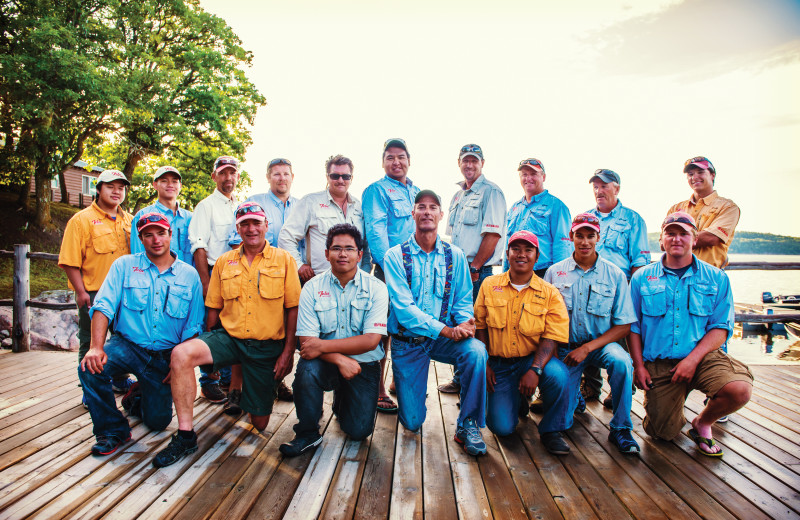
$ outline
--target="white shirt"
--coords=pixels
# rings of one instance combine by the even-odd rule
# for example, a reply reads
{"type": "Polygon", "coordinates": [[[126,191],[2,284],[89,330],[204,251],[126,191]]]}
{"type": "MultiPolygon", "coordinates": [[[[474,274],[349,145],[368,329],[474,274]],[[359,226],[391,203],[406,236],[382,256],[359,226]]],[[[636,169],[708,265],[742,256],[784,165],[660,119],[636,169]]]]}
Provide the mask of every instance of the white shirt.
{"type": "Polygon", "coordinates": [[[215,189],[212,195],[200,201],[195,208],[193,216],[189,226],[189,237],[192,253],[201,248],[206,250],[209,265],[215,265],[217,258],[230,249],[228,242],[228,238],[231,232],[235,227],[235,212],[238,205],[236,198],[230,199],[215,189]]]}
{"type": "Polygon", "coordinates": [[[364,252],[361,264],[362,269],[369,272],[371,267],[371,258],[366,241],[363,215],[360,200],[348,193],[346,215],[327,190],[309,194],[300,199],[281,229],[278,241],[278,247],[289,252],[298,264],[302,265],[303,261],[298,244],[302,239],[306,239],[306,261],[317,275],[330,268],[330,264],[325,256],[327,234],[330,228],[339,223],[351,223],[361,232],[364,248],[364,252]]]}

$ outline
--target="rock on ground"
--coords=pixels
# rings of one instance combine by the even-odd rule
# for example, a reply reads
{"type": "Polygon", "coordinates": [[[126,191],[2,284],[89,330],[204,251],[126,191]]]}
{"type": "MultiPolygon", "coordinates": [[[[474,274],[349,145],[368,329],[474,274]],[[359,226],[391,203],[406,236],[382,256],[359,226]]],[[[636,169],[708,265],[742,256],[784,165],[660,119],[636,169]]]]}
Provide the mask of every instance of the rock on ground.
{"type": "MultiPolygon", "coordinates": [[[[31,308],[31,329],[30,346],[31,350],[78,351],[77,333],[78,327],[78,312],[76,308],[63,311],[31,308]]],[[[74,292],[66,290],[46,291],[40,294],[34,301],[57,303],[74,303],[74,292]]],[[[13,312],[11,307],[0,307],[0,328],[10,334],[13,312]]]]}

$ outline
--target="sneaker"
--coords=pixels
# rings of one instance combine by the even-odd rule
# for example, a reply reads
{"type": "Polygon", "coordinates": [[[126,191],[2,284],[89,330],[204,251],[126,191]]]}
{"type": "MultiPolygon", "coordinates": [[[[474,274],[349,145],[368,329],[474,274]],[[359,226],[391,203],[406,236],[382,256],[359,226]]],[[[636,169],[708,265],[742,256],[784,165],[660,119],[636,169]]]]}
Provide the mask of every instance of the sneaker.
{"type": "Polygon", "coordinates": [[[618,430],[611,430],[608,437],[609,442],[613,444],[624,454],[639,454],[640,448],[638,444],[632,435],[630,430],[626,429],[622,429],[618,430]]]}
{"type": "Polygon", "coordinates": [[[603,407],[607,409],[612,410],[613,408],[613,404],[612,395],[609,393],[607,397],[603,400],[603,407]]]}
{"type": "Polygon", "coordinates": [[[192,454],[198,450],[197,439],[197,435],[193,433],[192,439],[185,439],[176,432],[172,437],[170,442],[166,448],[157,453],[153,461],[154,466],[160,468],[168,466],[175,463],[185,455],[192,454]]]}
{"type": "Polygon", "coordinates": [[[454,439],[457,443],[462,444],[464,449],[468,454],[476,456],[485,455],[487,451],[486,446],[479,429],[476,424],[476,420],[470,417],[465,420],[462,425],[457,427],[454,439]]]}
{"type": "Polygon", "coordinates": [[[279,447],[279,451],[286,457],[294,457],[300,455],[306,451],[317,447],[322,441],[322,436],[318,433],[308,436],[296,436],[293,440],[288,443],[281,444],[279,447]]]}
{"type": "Polygon", "coordinates": [[[578,413],[581,414],[585,413],[586,409],[586,402],[582,394],[578,393],[577,398],[578,402],[574,411],[574,413],[578,413]]]}
{"type": "Polygon", "coordinates": [[[461,385],[457,382],[452,380],[447,383],[438,386],[438,391],[442,393],[456,394],[460,394],[461,385]]]}
{"type": "Polygon", "coordinates": [[[292,390],[288,387],[284,381],[282,381],[278,384],[277,393],[277,399],[281,401],[293,402],[293,394],[292,390]]]}
{"type": "Polygon", "coordinates": [[[127,441],[131,440],[131,434],[130,431],[124,440],[116,436],[112,435],[104,436],[106,435],[98,435],[96,438],[96,443],[92,447],[90,452],[94,455],[108,455],[114,452],[127,441]]]}
{"type": "Polygon", "coordinates": [[[561,432],[549,432],[547,433],[541,434],[540,439],[542,443],[548,452],[555,455],[564,455],[570,453],[570,447],[564,440],[561,432]]]}
{"type": "Polygon", "coordinates": [[[131,385],[128,391],[122,399],[121,402],[123,408],[129,416],[134,416],[141,417],[141,401],[142,395],[139,383],[137,382],[131,385]]]}
{"type": "Polygon", "coordinates": [[[120,394],[124,394],[128,392],[130,388],[137,381],[129,377],[124,380],[112,380],[112,389],[114,393],[120,394]]]}
{"type": "Polygon", "coordinates": [[[205,398],[210,402],[214,404],[221,404],[226,402],[227,398],[225,394],[221,390],[219,384],[209,384],[201,387],[201,395],[205,398]]]}
{"type": "Polygon", "coordinates": [[[224,406],[223,413],[232,416],[237,416],[241,414],[242,410],[240,406],[241,396],[241,390],[234,389],[229,392],[227,397],[227,401],[224,406]]]}
{"type": "Polygon", "coordinates": [[[586,386],[585,381],[581,384],[581,393],[584,398],[586,402],[595,401],[599,400],[600,392],[586,386]]]}
{"type": "Polygon", "coordinates": [[[538,398],[533,401],[532,402],[530,406],[530,411],[537,414],[543,414],[544,412],[544,407],[542,399],[538,398]]]}

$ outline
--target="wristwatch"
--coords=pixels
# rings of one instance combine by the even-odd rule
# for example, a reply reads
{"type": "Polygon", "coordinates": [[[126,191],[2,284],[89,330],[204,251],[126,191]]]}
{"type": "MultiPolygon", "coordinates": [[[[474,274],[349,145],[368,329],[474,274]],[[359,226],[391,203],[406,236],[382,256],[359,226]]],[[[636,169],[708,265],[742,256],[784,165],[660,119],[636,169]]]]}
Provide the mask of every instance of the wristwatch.
{"type": "Polygon", "coordinates": [[[476,274],[480,272],[481,271],[477,268],[470,265],[469,270],[471,274],[476,274]]]}
{"type": "Polygon", "coordinates": [[[534,372],[537,376],[541,377],[543,370],[542,368],[536,366],[532,366],[529,370],[534,372]]]}

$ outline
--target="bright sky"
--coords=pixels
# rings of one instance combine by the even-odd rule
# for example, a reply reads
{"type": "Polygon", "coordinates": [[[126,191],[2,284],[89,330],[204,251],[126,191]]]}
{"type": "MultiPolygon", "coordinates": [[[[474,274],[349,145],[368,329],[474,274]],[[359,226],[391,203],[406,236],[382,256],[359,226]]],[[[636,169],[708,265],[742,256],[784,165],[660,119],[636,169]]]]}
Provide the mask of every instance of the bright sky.
{"type": "Polygon", "coordinates": [[[411,155],[410,178],[420,187],[434,189],[448,203],[462,177],[456,163],[460,146],[477,142],[487,157],[483,173],[503,189],[509,206],[522,196],[516,167],[521,159],[534,156],[543,162],[547,175],[545,187],[566,203],[573,215],[595,205],[588,179],[596,168],[611,168],[622,176],[620,200],[643,216],[650,231],[656,231],[669,206],[691,195],[682,169],[685,159],[705,154],[716,165],[718,193],[735,201],[743,212],[737,229],[800,236],[797,213],[800,182],[800,3],[796,0],[632,0],[492,1],[460,0],[348,1],[200,0],[204,8],[224,18],[256,57],[248,74],[269,102],[259,111],[245,165],[254,180],[251,193],[266,191],[265,166],[275,156],[291,159],[295,173],[294,196],[324,189],[324,163],[328,156],[342,152],[356,163],[351,192],[360,198],[363,188],[384,175],[381,165],[382,143],[392,136],[406,139],[411,155]]]}

